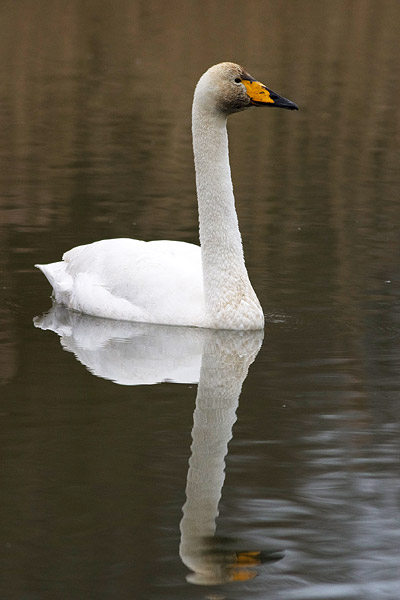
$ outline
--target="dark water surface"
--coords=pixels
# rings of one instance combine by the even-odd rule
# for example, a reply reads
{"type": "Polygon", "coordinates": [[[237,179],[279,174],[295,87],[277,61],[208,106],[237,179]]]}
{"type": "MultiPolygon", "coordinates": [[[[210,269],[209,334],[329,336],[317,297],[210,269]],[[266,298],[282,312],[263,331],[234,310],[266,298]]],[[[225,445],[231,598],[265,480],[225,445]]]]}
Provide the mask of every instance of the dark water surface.
{"type": "Polygon", "coordinates": [[[400,596],[400,288],[399,115],[400,3],[396,0],[236,2],[5,1],[0,5],[0,235],[1,299],[0,410],[0,598],[5,599],[168,599],[397,600],[400,596]],[[235,60],[271,87],[299,104],[300,112],[253,110],[230,118],[231,164],[248,270],[267,317],[265,336],[108,322],[50,309],[50,286],[32,264],[58,260],[64,251],[78,244],[111,237],[198,241],[189,111],[195,82],[207,67],[222,60],[235,60]]]}

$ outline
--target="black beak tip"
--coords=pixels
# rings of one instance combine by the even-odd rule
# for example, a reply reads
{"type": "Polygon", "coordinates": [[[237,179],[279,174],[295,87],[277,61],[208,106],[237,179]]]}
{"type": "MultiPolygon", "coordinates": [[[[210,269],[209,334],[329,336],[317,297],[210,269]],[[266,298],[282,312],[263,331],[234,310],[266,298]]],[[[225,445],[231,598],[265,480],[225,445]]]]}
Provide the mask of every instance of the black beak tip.
{"type": "Polygon", "coordinates": [[[276,106],[282,108],[290,110],[299,110],[298,105],[290,100],[287,99],[282,97],[276,101],[276,106]]]}
{"type": "Polygon", "coordinates": [[[273,106],[290,110],[299,110],[298,105],[290,100],[273,91],[268,88],[265,88],[269,91],[270,97],[273,102],[273,106]]]}

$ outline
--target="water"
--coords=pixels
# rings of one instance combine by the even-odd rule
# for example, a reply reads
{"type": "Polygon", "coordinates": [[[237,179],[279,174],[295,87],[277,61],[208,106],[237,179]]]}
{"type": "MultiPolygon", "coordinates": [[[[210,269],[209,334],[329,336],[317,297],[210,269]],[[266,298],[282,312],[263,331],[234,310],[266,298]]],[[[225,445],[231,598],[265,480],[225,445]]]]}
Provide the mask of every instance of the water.
{"type": "Polygon", "coordinates": [[[399,95],[400,91],[398,26],[400,10],[398,1],[241,3],[237,2],[24,2],[1,4],[0,100],[1,334],[0,597],[13,600],[59,598],[212,599],[397,600],[400,588],[399,467],[399,307],[399,95]],[[198,240],[189,118],[193,88],[199,75],[211,64],[227,59],[241,62],[249,72],[301,106],[299,112],[255,110],[231,117],[229,126],[232,170],[248,270],[267,317],[264,336],[104,322],[51,309],[49,285],[32,264],[52,261],[77,244],[109,237],[198,240]]]}

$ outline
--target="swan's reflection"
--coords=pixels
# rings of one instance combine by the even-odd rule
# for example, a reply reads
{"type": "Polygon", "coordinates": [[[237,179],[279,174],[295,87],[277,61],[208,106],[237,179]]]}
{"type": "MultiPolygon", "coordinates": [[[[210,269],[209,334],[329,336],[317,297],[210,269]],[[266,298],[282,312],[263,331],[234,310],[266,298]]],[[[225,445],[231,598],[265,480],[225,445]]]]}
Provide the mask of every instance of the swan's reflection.
{"type": "Polygon", "coordinates": [[[283,556],[281,552],[268,552],[257,550],[245,550],[239,546],[241,541],[215,537],[218,507],[224,481],[225,458],[228,451],[228,443],[232,436],[232,427],[236,420],[236,412],[243,383],[247,375],[249,367],[256,358],[262,342],[262,332],[208,331],[205,341],[193,424],[191,454],[187,479],[186,502],[183,508],[183,516],[180,527],[181,531],[180,554],[182,561],[194,572],[186,577],[190,582],[202,585],[220,584],[231,581],[243,581],[254,577],[258,572],[253,568],[266,561],[279,560],[283,556]]]}
{"type": "Polygon", "coordinates": [[[73,353],[79,361],[95,375],[122,385],[144,385],[164,382],[187,383],[195,383],[199,381],[204,342],[204,330],[193,328],[164,326],[103,319],[71,311],[60,305],[54,304],[53,308],[45,315],[34,319],[35,326],[44,330],[52,330],[60,336],[60,342],[64,349],[73,353]]]}
{"type": "Polygon", "coordinates": [[[119,322],[95,318],[70,311],[55,304],[49,313],[35,319],[35,326],[58,333],[63,348],[74,353],[77,359],[95,375],[126,385],[140,385],[167,381],[181,383],[199,383],[192,434],[191,454],[187,479],[186,496],[180,528],[181,532],[180,555],[183,562],[192,572],[187,578],[192,583],[207,585],[250,579],[258,573],[253,568],[267,560],[278,560],[283,557],[281,552],[266,552],[255,549],[244,550],[239,541],[215,537],[218,507],[224,481],[225,462],[242,386],[250,366],[258,354],[263,338],[263,331],[249,332],[224,331],[119,322]]]}

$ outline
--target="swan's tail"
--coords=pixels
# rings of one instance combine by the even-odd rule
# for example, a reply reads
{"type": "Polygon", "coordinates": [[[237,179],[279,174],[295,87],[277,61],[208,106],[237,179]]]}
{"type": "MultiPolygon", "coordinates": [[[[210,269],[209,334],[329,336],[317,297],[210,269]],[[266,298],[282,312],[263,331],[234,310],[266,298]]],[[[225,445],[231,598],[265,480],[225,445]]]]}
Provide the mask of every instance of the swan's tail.
{"type": "Polygon", "coordinates": [[[63,261],[53,263],[44,265],[40,264],[35,264],[34,266],[41,270],[53,288],[53,294],[55,301],[67,305],[73,288],[73,281],[71,276],[66,271],[66,263],[63,261]]]}

